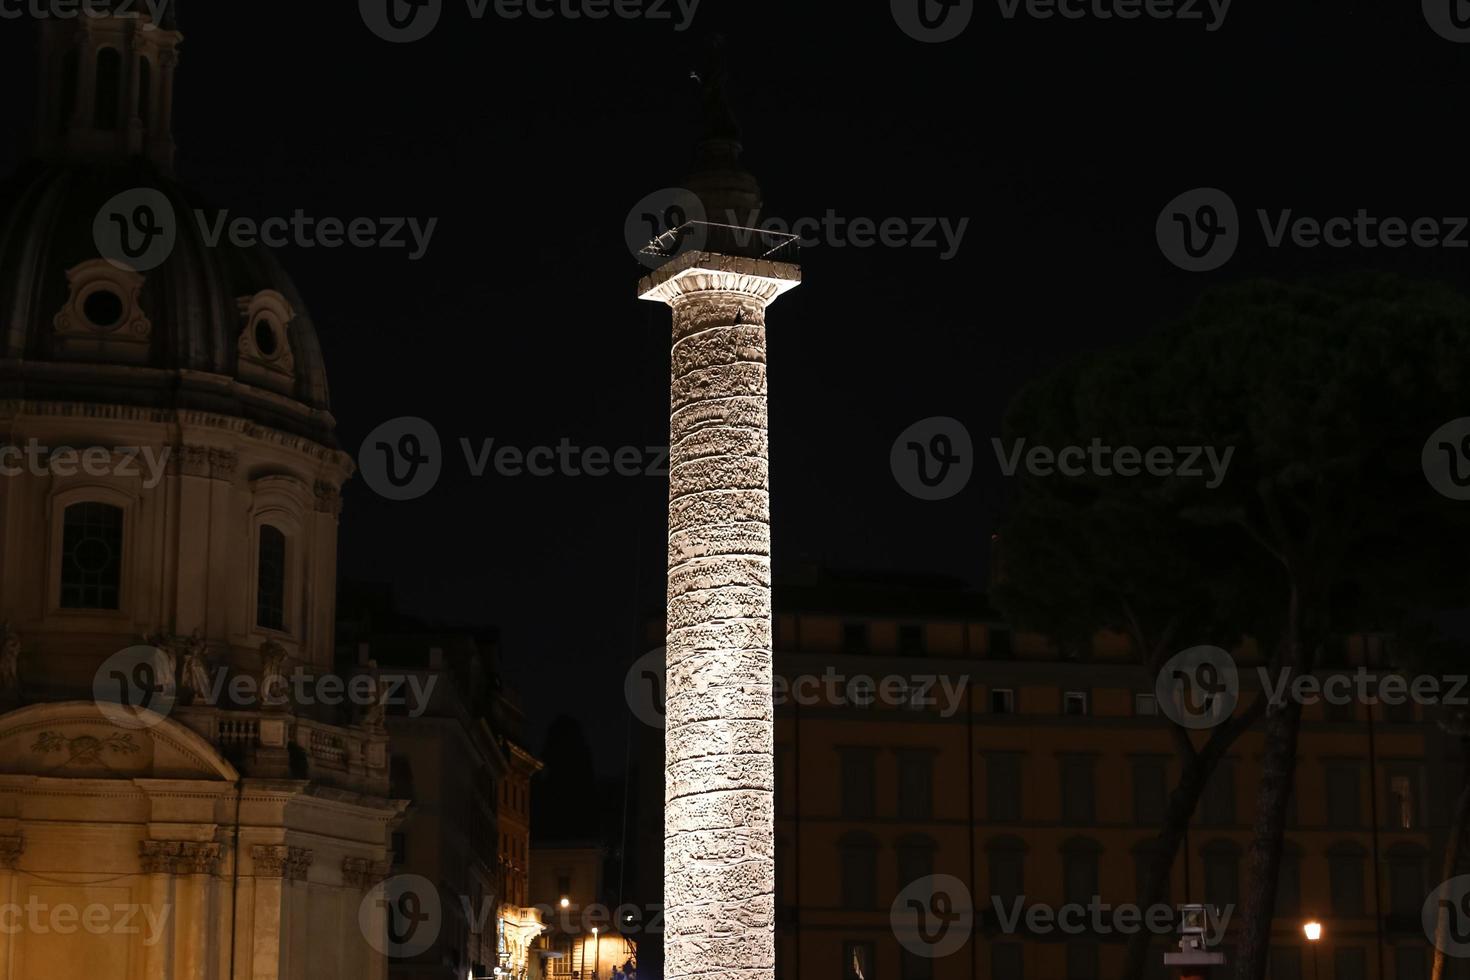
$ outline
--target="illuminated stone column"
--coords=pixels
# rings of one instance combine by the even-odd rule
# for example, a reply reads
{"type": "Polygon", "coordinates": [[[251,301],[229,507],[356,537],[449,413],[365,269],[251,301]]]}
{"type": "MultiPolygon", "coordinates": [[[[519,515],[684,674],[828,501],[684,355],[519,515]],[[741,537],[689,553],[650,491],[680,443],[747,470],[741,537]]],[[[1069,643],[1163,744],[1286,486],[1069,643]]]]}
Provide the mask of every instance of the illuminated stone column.
{"type": "Polygon", "coordinates": [[[774,784],[765,309],[782,292],[797,285],[801,274],[795,265],[696,250],[674,258],[641,282],[640,298],[668,303],[673,313],[667,635],[665,861],[665,976],[670,980],[712,976],[770,980],[774,975],[774,784]]]}

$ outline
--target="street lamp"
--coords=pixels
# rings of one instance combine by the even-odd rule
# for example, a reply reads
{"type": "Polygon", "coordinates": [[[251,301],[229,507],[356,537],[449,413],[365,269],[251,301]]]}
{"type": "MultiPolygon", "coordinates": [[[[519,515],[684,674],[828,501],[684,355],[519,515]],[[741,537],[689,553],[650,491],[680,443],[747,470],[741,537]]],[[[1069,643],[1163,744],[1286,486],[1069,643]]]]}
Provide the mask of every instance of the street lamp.
{"type": "Polygon", "coordinates": [[[1313,980],[1319,980],[1318,944],[1322,934],[1322,924],[1314,919],[1303,924],[1303,932],[1312,949],[1313,975],[1313,980]]]}
{"type": "Polygon", "coordinates": [[[594,937],[594,961],[593,980],[597,980],[600,970],[600,933],[599,928],[594,926],[592,930],[594,937]]]}

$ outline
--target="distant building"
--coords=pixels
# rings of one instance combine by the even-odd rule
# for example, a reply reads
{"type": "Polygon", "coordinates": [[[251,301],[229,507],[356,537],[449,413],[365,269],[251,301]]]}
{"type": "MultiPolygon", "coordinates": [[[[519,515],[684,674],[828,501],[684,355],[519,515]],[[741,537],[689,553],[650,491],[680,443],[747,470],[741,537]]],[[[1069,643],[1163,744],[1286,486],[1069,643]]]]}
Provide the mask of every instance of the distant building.
{"type": "Polygon", "coordinates": [[[611,904],[602,876],[608,853],[604,847],[591,843],[537,845],[533,850],[532,893],[550,925],[538,946],[545,960],[547,980],[609,980],[617,969],[637,965],[636,937],[644,926],[661,927],[657,920],[645,924],[642,911],[631,904],[621,909],[611,904]]]}
{"type": "MultiPolygon", "coordinates": [[[[1006,923],[1017,907],[1132,903],[1179,766],[1148,675],[1118,638],[1098,637],[1091,649],[1061,655],[1040,637],[1011,631],[978,593],[930,580],[834,578],[777,589],[777,671],[783,679],[872,677],[875,690],[889,678],[934,680],[923,705],[899,705],[818,685],[777,705],[778,959],[785,980],[828,978],[1101,978],[1120,970],[1126,937],[1117,931],[1033,934],[1006,923]],[[897,940],[889,909],[902,888],[930,874],[954,875],[975,899],[975,928],[968,942],[952,954],[932,959],[909,951],[897,940]]],[[[1438,867],[1445,811],[1442,743],[1420,709],[1375,707],[1371,736],[1365,705],[1328,709],[1316,704],[1305,709],[1297,768],[1297,795],[1283,859],[1271,956],[1273,978],[1311,976],[1301,925],[1309,917],[1325,923],[1318,957],[1334,964],[1333,978],[1420,978],[1429,952],[1418,914],[1438,867]],[[1380,928],[1386,972],[1376,972],[1380,928]]],[[[1258,777],[1262,734],[1252,729],[1233,744],[1205,792],[1171,882],[1170,899],[1232,906],[1240,901],[1258,777]]],[[[1358,639],[1341,649],[1335,669],[1371,662],[1373,643],[1358,639]]],[[[1160,937],[1150,970],[1160,978],[1166,937],[1160,937]]],[[[1222,944],[1233,963],[1236,917],[1222,944]]],[[[1255,673],[1242,669],[1242,688],[1249,691],[1255,673]]]]}

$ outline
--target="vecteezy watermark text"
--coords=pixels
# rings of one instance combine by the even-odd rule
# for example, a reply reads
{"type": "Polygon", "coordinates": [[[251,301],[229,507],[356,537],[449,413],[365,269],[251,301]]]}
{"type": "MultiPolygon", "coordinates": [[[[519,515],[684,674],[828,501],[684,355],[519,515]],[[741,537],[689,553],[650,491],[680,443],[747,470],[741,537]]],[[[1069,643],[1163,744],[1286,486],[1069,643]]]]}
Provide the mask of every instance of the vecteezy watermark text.
{"type": "Polygon", "coordinates": [[[147,904],[122,903],[118,904],[91,903],[81,906],[71,903],[46,903],[33,895],[23,904],[11,902],[0,903],[0,934],[9,935],[21,934],[70,936],[82,932],[92,935],[143,935],[143,946],[152,947],[162,939],[172,910],[172,905],[164,904],[156,908],[147,904]]]}
{"type": "Polygon", "coordinates": [[[66,477],[82,474],[92,476],[143,477],[142,487],[149,489],[157,487],[162,480],[171,454],[170,447],[134,446],[107,447],[95,446],[80,449],[69,447],[48,447],[32,437],[24,446],[0,443],[0,477],[14,477],[26,474],[37,476],[52,475],[66,477]]]}
{"type": "Polygon", "coordinates": [[[992,439],[993,449],[1004,476],[1014,476],[1023,462],[1028,473],[1041,478],[1055,474],[1071,477],[1088,475],[1134,477],[1144,473],[1157,477],[1206,478],[1206,489],[1215,489],[1223,482],[1235,449],[1228,446],[1222,454],[1216,447],[1195,445],[1175,447],[1155,446],[1144,450],[1131,446],[1114,447],[1103,444],[1100,438],[1094,437],[1086,447],[1075,445],[1058,449],[1037,445],[1027,449],[1025,439],[1016,440],[1008,452],[999,438],[992,439]],[[1202,459],[1208,463],[1208,475],[1200,464],[1202,459]]]}
{"type": "MultiPolygon", "coordinates": [[[[503,20],[604,20],[610,17],[627,20],[672,21],[675,32],[683,32],[691,26],[701,0],[464,0],[470,19],[481,21],[491,14],[503,20]]],[[[444,12],[445,0],[359,0],[359,9],[363,22],[373,34],[390,43],[409,43],[424,39],[436,28],[444,12]]]]}
{"type": "Polygon", "coordinates": [[[82,16],[91,18],[139,16],[145,9],[150,21],[144,29],[154,29],[163,22],[164,15],[174,0],[0,0],[0,19],[10,20],[23,18],[68,20],[82,16]]]}

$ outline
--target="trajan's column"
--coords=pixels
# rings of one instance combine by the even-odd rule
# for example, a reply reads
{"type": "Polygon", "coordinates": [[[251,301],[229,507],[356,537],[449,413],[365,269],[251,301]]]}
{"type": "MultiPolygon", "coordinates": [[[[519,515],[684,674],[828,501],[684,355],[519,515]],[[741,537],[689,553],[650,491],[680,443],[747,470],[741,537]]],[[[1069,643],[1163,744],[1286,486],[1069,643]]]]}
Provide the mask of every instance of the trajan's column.
{"type": "Polygon", "coordinates": [[[664,865],[665,977],[674,980],[708,977],[772,980],[774,976],[774,789],[770,532],[769,520],[765,313],[768,304],[801,281],[799,266],[779,260],[786,247],[752,230],[761,201],[756,181],[739,168],[739,133],[723,103],[719,77],[705,77],[708,129],[686,188],[699,198],[705,214],[660,239],[671,258],[639,283],[640,298],[669,304],[673,317],[667,608],[665,852],[664,865]]]}

